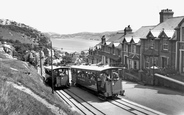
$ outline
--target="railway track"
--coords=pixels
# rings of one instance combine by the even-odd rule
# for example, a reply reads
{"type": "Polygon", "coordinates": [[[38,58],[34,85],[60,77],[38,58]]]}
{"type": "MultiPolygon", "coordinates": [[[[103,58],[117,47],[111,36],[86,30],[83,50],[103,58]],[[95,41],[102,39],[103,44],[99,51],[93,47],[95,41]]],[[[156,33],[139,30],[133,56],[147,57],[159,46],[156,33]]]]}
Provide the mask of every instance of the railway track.
{"type": "Polygon", "coordinates": [[[124,115],[163,115],[162,113],[153,110],[139,105],[135,103],[133,103],[119,97],[112,99],[108,99],[107,101],[103,101],[103,102],[98,99],[97,98],[98,102],[91,102],[86,98],[83,96],[87,93],[90,94],[86,91],[84,91],[82,95],[80,92],[68,89],[64,89],[66,90],[62,90],[56,91],[61,98],[68,106],[72,108],[73,107],[77,111],[83,115],[111,115],[115,114],[124,115]],[[113,112],[114,110],[114,114],[113,112]],[[110,110],[111,109],[113,110],[110,110]]]}
{"type": "Polygon", "coordinates": [[[138,115],[159,115],[162,114],[155,111],[147,109],[148,108],[141,107],[135,104],[130,103],[121,99],[117,99],[115,100],[109,100],[109,102],[116,106],[125,110],[133,114],[138,115]]]}
{"type": "Polygon", "coordinates": [[[100,110],[89,103],[74,93],[69,90],[59,90],[61,91],[56,91],[56,92],[68,106],[72,108],[72,107],[76,107],[76,109],[74,109],[83,115],[107,115],[100,110]]]}

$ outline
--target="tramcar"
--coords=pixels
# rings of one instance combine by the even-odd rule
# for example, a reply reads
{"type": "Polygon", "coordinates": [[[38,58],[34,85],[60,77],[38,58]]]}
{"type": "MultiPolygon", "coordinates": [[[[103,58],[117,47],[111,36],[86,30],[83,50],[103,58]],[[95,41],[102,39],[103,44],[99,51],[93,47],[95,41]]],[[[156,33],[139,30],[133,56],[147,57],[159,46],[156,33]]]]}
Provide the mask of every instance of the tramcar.
{"type": "Polygon", "coordinates": [[[48,75],[45,80],[46,81],[44,82],[50,86],[52,86],[52,76],[54,81],[53,83],[54,87],[55,88],[68,87],[69,89],[70,85],[70,79],[71,79],[69,74],[70,68],[71,67],[63,66],[56,66],[50,67],[52,66],[46,66],[45,69],[45,73],[48,75]]]}
{"type": "Polygon", "coordinates": [[[72,79],[72,83],[76,85],[79,85],[94,91],[97,92],[98,96],[103,99],[105,99],[109,97],[115,97],[119,95],[124,95],[124,91],[122,87],[122,80],[119,76],[119,71],[124,68],[118,67],[114,67],[96,66],[89,66],[81,65],[79,66],[71,66],[72,79]]]}

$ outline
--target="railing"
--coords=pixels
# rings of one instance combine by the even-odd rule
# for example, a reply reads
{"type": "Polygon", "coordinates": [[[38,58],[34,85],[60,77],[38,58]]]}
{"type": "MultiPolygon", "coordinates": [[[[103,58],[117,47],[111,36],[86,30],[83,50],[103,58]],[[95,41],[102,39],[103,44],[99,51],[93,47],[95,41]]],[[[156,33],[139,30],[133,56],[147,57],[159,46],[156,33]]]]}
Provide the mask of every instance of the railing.
{"type": "Polygon", "coordinates": [[[159,74],[155,74],[155,76],[159,77],[164,79],[178,84],[184,86],[184,82],[181,82],[181,81],[170,78],[159,74]]]}
{"type": "Polygon", "coordinates": [[[182,82],[178,80],[172,78],[162,75],[156,73],[154,77],[154,82],[153,80],[154,84],[154,85],[167,87],[167,88],[175,90],[184,92],[184,82],[182,82]]]}

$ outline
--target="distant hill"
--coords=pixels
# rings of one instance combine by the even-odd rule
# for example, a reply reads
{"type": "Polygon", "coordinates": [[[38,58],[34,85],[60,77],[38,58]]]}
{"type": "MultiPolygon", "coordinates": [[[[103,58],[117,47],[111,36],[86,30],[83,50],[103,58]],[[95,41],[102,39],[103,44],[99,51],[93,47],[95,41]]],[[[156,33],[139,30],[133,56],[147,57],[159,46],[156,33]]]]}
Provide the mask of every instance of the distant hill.
{"type": "Polygon", "coordinates": [[[102,36],[105,35],[106,35],[107,39],[111,37],[112,36],[113,36],[118,32],[107,32],[97,33],[87,32],[83,32],[71,34],[61,34],[49,32],[48,33],[44,33],[45,35],[52,39],[68,39],[72,38],[79,39],[94,40],[100,41],[102,36]]]}

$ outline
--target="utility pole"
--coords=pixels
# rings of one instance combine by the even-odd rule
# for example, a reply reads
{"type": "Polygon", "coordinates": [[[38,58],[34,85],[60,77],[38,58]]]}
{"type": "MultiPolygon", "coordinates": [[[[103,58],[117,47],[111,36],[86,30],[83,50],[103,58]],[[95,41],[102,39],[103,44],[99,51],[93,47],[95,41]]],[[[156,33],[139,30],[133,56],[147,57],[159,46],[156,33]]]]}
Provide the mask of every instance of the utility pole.
{"type": "Polygon", "coordinates": [[[52,92],[54,95],[54,82],[53,69],[53,61],[52,54],[53,56],[52,47],[52,41],[51,43],[51,71],[52,83],[52,92]]]}
{"type": "Polygon", "coordinates": [[[154,62],[154,41],[155,43],[154,38],[152,38],[152,43],[153,41],[152,48],[153,46],[152,53],[152,65],[153,69],[152,67],[153,79],[153,86],[155,84],[154,81],[155,83],[154,72],[155,65],[154,62]]]}
{"type": "Polygon", "coordinates": [[[43,72],[42,67],[43,66],[42,63],[41,50],[41,46],[40,48],[39,54],[40,62],[40,71],[41,77],[43,75],[42,70],[43,72]]]}

